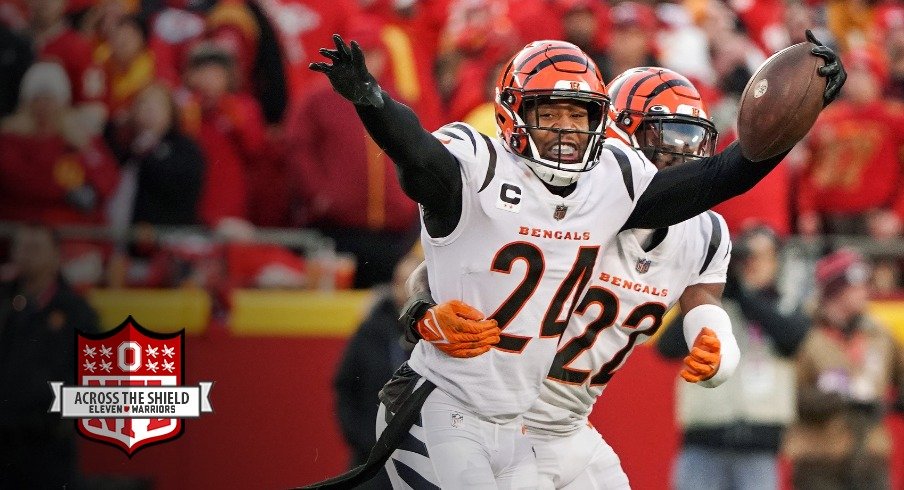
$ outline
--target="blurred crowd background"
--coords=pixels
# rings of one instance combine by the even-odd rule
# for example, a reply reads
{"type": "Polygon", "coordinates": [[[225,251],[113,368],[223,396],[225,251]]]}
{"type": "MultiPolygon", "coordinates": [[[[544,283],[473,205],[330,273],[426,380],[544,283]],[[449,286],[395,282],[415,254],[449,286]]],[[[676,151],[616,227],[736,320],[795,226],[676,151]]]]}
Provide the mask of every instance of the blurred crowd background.
{"type": "Polygon", "coordinates": [[[63,269],[76,287],[202,287],[221,299],[230,288],[364,288],[389,281],[394,266],[417,239],[417,208],[399,189],[391,162],[366,135],[351,106],[331,91],[324,77],[306,68],[337,32],[362,44],[370,69],[393,96],[413,108],[430,131],[454,119],[468,122],[487,134],[495,134],[491,97],[498,71],[512,53],[531,40],[554,37],[574,42],[593,56],[607,81],[627,68],[659,64],[684,74],[699,87],[720,132],[720,148],[734,141],[738,99],[754,69],[772,53],[803,40],[806,27],[842,54],[850,76],[841,99],[825,111],[808,137],[757,189],[718,207],[735,234],[760,223],[807,246],[814,260],[842,241],[863,248],[873,261],[872,284],[875,295],[899,296],[903,280],[895,240],[901,236],[904,207],[904,135],[898,129],[904,120],[904,4],[894,1],[758,1],[610,2],[595,0],[332,0],[1,0],[0,5],[0,222],[42,222],[63,230],[63,269]]]}
{"type": "MultiPolygon", "coordinates": [[[[248,422],[245,394],[239,387],[297,373],[287,379],[309,389],[254,388],[268,402],[254,408],[264,419],[285,421],[274,435],[302,448],[297,455],[283,453],[263,436],[244,473],[259,479],[258,468],[287,460],[268,474],[275,487],[325,478],[343,468],[341,437],[349,445],[351,464],[362,459],[371,443],[377,390],[409,353],[412,346],[401,341],[395,312],[404,299],[403,280],[417,262],[418,208],[399,188],[392,163],[368,137],[352,106],[331,90],[325,77],[307,69],[335,34],[358,41],[371,71],[389,94],[412,108],[430,131],[450,121],[466,121],[488,135],[495,134],[492,96],[501,65],[528,41],[553,38],[571,41],[593,56],[607,81],[629,67],[666,66],[690,78],[701,92],[720,135],[719,150],[737,139],[734,125],[742,91],[755,69],[772,53],[804,40],[805,28],[842,55],[849,77],[839,100],[825,110],[805,140],[753,190],[718,207],[737,241],[725,301],[750,364],[734,386],[714,393],[709,409],[688,401],[701,399],[680,385],[675,394],[675,424],[659,430],[681,430],[675,483],[700,489],[682,470],[728,458],[744,470],[735,472],[771,488],[776,480],[775,460],[781,444],[795,466],[797,488],[836,488],[817,480],[835,469],[852,469],[851,486],[837,488],[887,488],[891,440],[881,428],[895,388],[904,394],[904,353],[867,313],[867,300],[890,300],[885,319],[899,319],[904,296],[904,3],[895,0],[787,0],[604,1],[604,0],[0,0],[0,461],[17,465],[17,457],[38,474],[55,479],[45,461],[22,449],[37,440],[36,450],[63,465],[61,475],[75,466],[70,424],[45,413],[50,395],[45,382],[69,377],[72,352],[65,352],[74,328],[93,332],[101,323],[81,296],[89,293],[92,307],[103,303],[118,313],[124,290],[202,292],[204,341],[193,344],[201,360],[193,370],[222,382],[217,418],[190,443],[216,449],[226,419],[237,428],[248,422]],[[301,317],[287,298],[249,295],[246,291],[266,289],[367,292],[367,314],[348,316],[345,300],[303,305],[301,317]],[[280,340],[279,346],[243,331],[280,305],[285,310],[274,331],[281,335],[303,323],[312,339],[280,340]],[[284,355],[240,371],[222,359],[285,348],[284,355]],[[235,343],[206,336],[208,323],[240,337],[235,343]],[[327,332],[336,315],[361,328],[327,332]],[[740,454],[758,453],[760,460],[737,459],[740,454]]],[[[651,349],[641,349],[631,359],[647,370],[632,380],[657,395],[607,390],[609,408],[662,399],[649,419],[672,425],[674,365],[652,365],[651,349]]],[[[598,424],[634,479],[652,471],[645,453],[633,455],[627,441],[649,440],[616,432],[629,423],[598,424]]],[[[666,359],[683,357],[679,328],[666,329],[657,349],[666,359]]],[[[178,473],[163,488],[191,488],[178,478],[233,478],[218,467],[178,473]]],[[[184,461],[196,446],[172,444],[173,464],[184,461]]],[[[90,454],[86,468],[108,473],[107,459],[90,454]]],[[[238,430],[239,435],[266,431],[258,426],[238,430]]]]}

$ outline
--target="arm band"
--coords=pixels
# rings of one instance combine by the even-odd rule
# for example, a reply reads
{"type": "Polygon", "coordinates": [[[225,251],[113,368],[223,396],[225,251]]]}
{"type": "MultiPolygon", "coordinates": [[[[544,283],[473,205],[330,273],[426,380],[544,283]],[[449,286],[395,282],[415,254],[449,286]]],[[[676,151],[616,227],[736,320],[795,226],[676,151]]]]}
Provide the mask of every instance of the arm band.
{"type": "Polygon", "coordinates": [[[417,324],[430,308],[437,304],[430,295],[429,290],[412,295],[403,307],[399,320],[404,326],[406,340],[415,344],[421,338],[417,328],[417,324]]]}
{"type": "Polygon", "coordinates": [[[728,315],[721,307],[711,304],[702,304],[690,310],[684,317],[684,335],[689,351],[693,346],[696,338],[703,328],[707,327],[714,331],[720,343],[720,365],[714,376],[697,384],[704,387],[712,388],[720,385],[734,373],[740,360],[740,352],[735,338],[732,331],[731,321],[728,315]]]}

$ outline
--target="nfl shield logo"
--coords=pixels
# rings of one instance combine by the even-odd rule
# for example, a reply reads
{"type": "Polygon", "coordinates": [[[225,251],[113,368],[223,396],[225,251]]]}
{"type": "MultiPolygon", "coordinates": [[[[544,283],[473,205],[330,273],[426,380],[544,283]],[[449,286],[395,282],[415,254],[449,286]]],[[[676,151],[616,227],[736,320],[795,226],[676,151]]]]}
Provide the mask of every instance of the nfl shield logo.
{"type": "MultiPolygon", "coordinates": [[[[166,335],[154,333],[142,327],[130,316],[119,326],[112,331],[97,335],[79,333],[77,337],[77,374],[78,384],[84,386],[182,386],[184,366],[183,361],[184,331],[166,335]]],[[[141,418],[78,418],[77,429],[85,437],[121,448],[130,457],[141,448],[178,437],[183,431],[183,419],[141,418]]],[[[122,411],[129,412],[128,402],[123,402],[122,411]]]]}
{"type": "Polygon", "coordinates": [[[651,266],[651,262],[649,259],[641,258],[636,261],[635,269],[637,272],[642,274],[647,272],[651,266]]]}
{"type": "Polygon", "coordinates": [[[567,206],[563,205],[557,205],[554,212],[553,217],[556,220],[560,220],[564,218],[567,212],[568,208],[567,206]]]}

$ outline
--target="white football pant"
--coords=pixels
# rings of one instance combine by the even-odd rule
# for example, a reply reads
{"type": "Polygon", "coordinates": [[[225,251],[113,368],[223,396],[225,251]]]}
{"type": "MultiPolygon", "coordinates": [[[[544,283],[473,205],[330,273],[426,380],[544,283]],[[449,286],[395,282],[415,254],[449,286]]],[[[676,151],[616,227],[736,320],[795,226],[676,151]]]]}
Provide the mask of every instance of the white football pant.
{"type": "Polygon", "coordinates": [[[558,436],[528,432],[536,454],[540,482],[539,488],[543,490],[556,489],[579,490],[601,490],[626,489],[630,488],[627,476],[621,468],[620,460],[614,451],[594,428],[588,424],[575,433],[567,436],[558,436]]]}
{"type": "MultiPolygon", "coordinates": [[[[412,427],[407,437],[393,453],[385,466],[395,490],[416,490],[441,488],[445,490],[484,489],[502,490],[535,489],[538,484],[536,462],[530,439],[523,433],[521,417],[505,424],[496,424],[483,420],[437,387],[428,397],[421,410],[421,420],[412,427]]],[[[377,417],[377,438],[386,427],[386,407],[381,403],[377,417]]]]}

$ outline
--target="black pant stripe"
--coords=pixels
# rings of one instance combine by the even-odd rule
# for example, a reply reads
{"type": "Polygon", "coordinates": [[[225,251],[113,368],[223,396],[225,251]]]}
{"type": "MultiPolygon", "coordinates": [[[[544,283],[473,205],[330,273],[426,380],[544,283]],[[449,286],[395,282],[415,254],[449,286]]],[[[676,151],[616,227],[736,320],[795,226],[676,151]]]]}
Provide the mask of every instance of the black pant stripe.
{"type": "Polygon", "coordinates": [[[400,444],[397,449],[407,451],[418,454],[426,458],[430,458],[426,444],[410,433],[400,444]]]}
{"type": "Polygon", "coordinates": [[[395,468],[401,479],[414,490],[440,490],[439,486],[433,484],[422,476],[416,471],[407,465],[399,461],[392,459],[395,468]]]}

